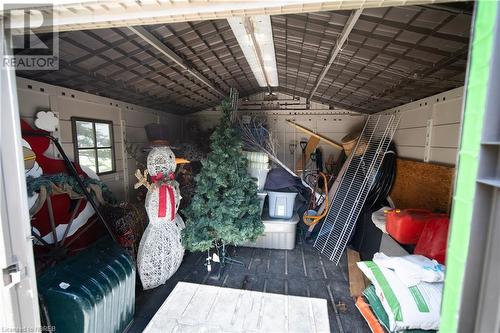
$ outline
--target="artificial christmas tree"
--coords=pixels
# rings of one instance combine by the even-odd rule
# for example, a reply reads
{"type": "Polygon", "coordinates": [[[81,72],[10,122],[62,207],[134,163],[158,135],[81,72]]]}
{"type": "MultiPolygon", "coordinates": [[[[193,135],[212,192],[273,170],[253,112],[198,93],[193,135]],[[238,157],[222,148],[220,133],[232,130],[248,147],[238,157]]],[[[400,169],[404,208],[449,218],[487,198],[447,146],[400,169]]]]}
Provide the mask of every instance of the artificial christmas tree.
{"type": "Polygon", "coordinates": [[[222,103],[223,114],[220,123],[211,137],[211,150],[207,159],[202,162],[202,169],[195,179],[196,183],[195,193],[191,203],[184,212],[186,219],[186,227],[183,231],[183,243],[186,249],[193,251],[207,251],[214,247],[222,249],[221,264],[225,263],[225,245],[239,245],[249,241],[255,241],[265,230],[260,218],[260,208],[257,193],[257,187],[254,181],[247,173],[247,159],[242,153],[243,145],[238,131],[232,126],[231,117],[233,107],[230,99],[225,99],[222,103]]]}

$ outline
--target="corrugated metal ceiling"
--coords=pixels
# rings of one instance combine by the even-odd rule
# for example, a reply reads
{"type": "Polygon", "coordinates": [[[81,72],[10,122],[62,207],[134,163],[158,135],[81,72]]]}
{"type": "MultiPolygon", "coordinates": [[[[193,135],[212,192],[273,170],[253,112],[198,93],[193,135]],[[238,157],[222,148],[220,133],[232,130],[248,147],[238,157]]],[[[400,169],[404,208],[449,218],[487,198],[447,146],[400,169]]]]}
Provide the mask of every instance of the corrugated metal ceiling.
{"type": "MultiPolygon", "coordinates": [[[[52,31],[53,27],[57,27],[58,31],[77,31],[81,30],[124,27],[136,25],[148,25],[195,21],[225,19],[238,16],[275,15],[338,10],[349,10],[363,8],[370,8],[447,3],[454,0],[254,0],[250,1],[236,0],[97,0],[55,0],[53,6],[46,3],[37,4],[34,0],[29,8],[36,8],[48,15],[54,14],[54,20],[44,20],[38,30],[42,32],[52,31]]],[[[9,19],[13,26],[24,26],[25,20],[23,13],[11,13],[9,19]]],[[[0,17],[4,8],[0,6],[0,17]]],[[[9,4],[10,9],[17,4],[9,4]]],[[[23,7],[22,3],[16,6],[23,7]]]]}
{"type": "MultiPolygon", "coordinates": [[[[356,23],[340,53],[316,91],[313,99],[335,107],[368,113],[376,112],[460,86],[464,83],[471,17],[471,3],[451,6],[414,6],[365,9],[356,23]]],[[[60,34],[60,71],[18,72],[20,76],[114,98],[175,113],[194,112],[217,104],[221,97],[127,28],[104,29],[64,32],[60,34]]],[[[308,97],[334,46],[351,11],[329,11],[313,13],[271,16],[280,86],[277,90],[299,96],[308,97]]],[[[176,53],[220,90],[228,92],[230,87],[236,87],[242,97],[261,91],[226,20],[214,20],[154,25],[145,28],[176,53]]]]}

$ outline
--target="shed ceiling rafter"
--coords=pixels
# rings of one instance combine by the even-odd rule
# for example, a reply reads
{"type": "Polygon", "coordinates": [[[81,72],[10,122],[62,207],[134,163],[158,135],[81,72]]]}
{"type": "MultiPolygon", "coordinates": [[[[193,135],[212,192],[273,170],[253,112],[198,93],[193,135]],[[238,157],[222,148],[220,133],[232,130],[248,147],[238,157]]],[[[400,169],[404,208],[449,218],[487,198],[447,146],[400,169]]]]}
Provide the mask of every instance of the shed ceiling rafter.
{"type": "Polygon", "coordinates": [[[445,59],[434,66],[426,70],[416,72],[409,76],[404,80],[398,82],[391,87],[372,97],[366,101],[355,106],[362,108],[366,105],[372,102],[377,100],[381,100],[385,98],[392,98],[390,94],[403,87],[408,86],[411,82],[415,82],[419,80],[422,80],[444,68],[451,63],[462,57],[467,54],[468,48],[466,47],[455,53],[452,57],[445,59]]]}
{"type": "MultiPolygon", "coordinates": [[[[334,107],[367,113],[373,113],[463,85],[465,74],[471,19],[470,10],[473,5],[465,4],[366,8],[353,25],[345,43],[331,63],[333,51],[352,11],[322,11],[303,13],[299,10],[290,15],[272,15],[271,20],[279,86],[273,90],[307,98],[315,90],[312,101],[324,103],[334,107]]],[[[156,39],[153,44],[145,41],[127,28],[113,28],[62,32],[60,42],[60,71],[19,71],[20,76],[68,87],[170,112],[185,113],[193,112],[218,105],[221,95],[207,84],[226,94],[230,87],[236,87],[243,97],[262,91],[226,19],[207,21],[173,23],[142,27],[156,39]],[[189,73],[186,67],[200,74],[198,78],[189,73]]],[[[44,42],[50,42],[50,36],[41,36],[44,42]]]]}
{"type": "Polygon", "coordinates": [[[128,28],[157,50],[162,54],[193,76],[193,77],[201,82],[219,95],[223,97],[224,96],[224,92],[218,88],[207,78],[202,74],[190,65],[176,53],[162,42],[145,28],[140,26],[137,26],[128,28]]]}
{"type": "Polygon", "coordinates": [[[459,43],[468,43],[468,38],[447,33],[437,32],[432,29],[426,28],[419,26],[408,26],[404,23],[390,20],[373,17],[374,16],[363,15],[361,18],[366,21],[373,23],[387,26],[393,28],[421,34],[424,35],[431,35],[435,37],[440,39],[453,41],[459,43]]]}
{"type": "MultiPolygon", "coordinates": [[[[399,58],[408,61],[415,62],[422,65],[427,66],[432,66],[434,62],[427,61],[424,59],[409,56],[399,53],[388,50],[385,48],[374,47],[360,42],[349,40],[346,46],[350,46],[358,48],[364,48],[364,49],[382,54],[395,58],[399,58]]],[[[302,32],[304,29],[293,27],[286,27],[285,25],[278,23],[273,24],[275,27],[297,32],[302,32]]],[[[379,38],[365,33],[360,35],[369,38],[377,39],[383,41],[387,44],[387,38],[379,38]]],[[[321,37],[324,35],[314,32],[308,32],[308,36],[309,35],[317,37],[321,37]]],[[[411,43],[405,43],[405,48],[420,49],[419,46],[415,46],[411,47],[411,43]]],[[[432,52],[438,55],[441,55],[446,52],[446,56],[450,56],[452,54],[450,52],[442,51],[438,51],[438,53],[432,52]]],[[[396,41],[394,43],[391,41],[394,45],[400,45],[400,43],[396,41]]],[[[357,32],[350,32],[354,35],[357,32]]],[[[338,29],[336,32],[341,33],[338,29]]]]}
{"type": "MultiPolygon", "coordinates": [[[[92,77],[97,78],[96,71],[94,68],[86,69],[82,68],[77,61],[70,61],[66,62],[61,62],[60,64],[61,68],[73,70],[74,68],[78,69],[77,72],[86,71],[92,77]]],[[[135,70],[131,69],[121,63],[117,63],[113,65],[119,68],[115,73],[108,76],[103,76],[107,78],[112,77],[116,77],[117,72],[129,71],[139,77],[141,76],[141,73],[135,70]]],[[[148,78],[141,78],[141,80],[147,81],[154,85],[160,86],[165,88],[163,92],[170,91],[165,84],[156,79],[147,77],[148,78]]],[[[190,95],[185,91],[180,83],[176,83],[176,87],[180,93],[180,96],[191,99],[196,98],[192,95],[190,95]]],[[[88,52],[92,52],[92,50],[86,46],[80,43],[73,40],[72,43],[82,49],[88,52]]],[[[107,62],[111,60],[110,58],[100,53],[97,57],[102,59],[107,62]]],[[[141,65],[149,70],[154,70],[154,68],[147,64],[143,64],[141,65]]],[[[72,77],[68,77],[67,81],[79,79],[77,75],[72,77]]],[[[127,86],[129,86],[135,82],[132,80],[127,80],[127,86]]],[[[142,91],[146,92],[149,89],[136,88],[137,91],[142,91]]],[[[199,99],[195,99],[199,102],[203,101],[202,97],[200,94],[199,99]]],[[[175,104],[174,99],[170,99],[170,104],[175,104]]],[[[63,85],[67,86],[67,83],[63,83],[63,85]]],[[[160,77],[164,74],[159,73],[160,77]]],[[[162,94],[161,97],[167,97],[162,94]]],[[[147,95],[152,95],[148,93],[147,95]]]]}
{"type": "MultiPolygon", "coordinates": [[[[151,95],[146,91],[141,91],[132,86],[129,86],[125,81],[110,79],[94,72],[90,72],[77,66],[66,63],[62,59],[60,65],[71,69],[76,73],[90,78],[87,87],[84,91],[98,95],[102,95],[102,91],[98,88],[93,88],[92,79],[93,78],[101,83],[105,85],[106,89],[112,93],[104,95],[123,101],[133,103],[137,103],[137,100],[144,100],[145,103],[140,104],[150,107],[154,107],[161,104],[163,109],[175,111],[174,110],[182,109],[175,103],[174,103],[169,99],[151,95]],[[126,89],[129,94],[124,96],[122,93],[122,89],[126,89]]],[[[56,82],[54,83],[66,86],[64,82],[56,82]]]]}
{"type": "MultiPolygon", "coordinates": [[[[349,105],[365,112],[375,112],[463,85],[463,74],[465,70],[466,52],[455,57],[456,48],[467,47],[467,43],[463,44],[437,38],[449,35],[451,31],[462,40],[468,40],[470,21],[470,15],[455,11],[441,11],[437,14],[435,10],[418,6],[372,10],[365,10],[351,33],[344,49],[318,88],[317,95],[324,101],[332,100],[330,105],[349,105]],[[405,88],[405,84],[415,84],[410,78],[414,73],[433,68],[442,61],[446,65],[426,77],[425,85],[414,91],[405,88]],[[404,17],[405,25],[397,29],[364,20],[364,16],[379,16],[378,22],[391,21],[393,17],[404,17]],[[399,87],[405,93],[400,93],[396,90],[389,91],[388,98],[375,102],[372,98],[382,91],[387,90],[398,82],[403,82],[399,87]],[[427,20],[426,24],[434,29],[426,29],[427,35],[408,34],[408,31],[422,24],[422,20],[427,20]],[[456,32],[451,29],[457,27],[457,19],[463,23],[456,32]],[[362,34],[356,33],[363,30],[362,34]]],[[[282,73],[294,73],[294,81],[279,79],[284,83],[284,87],[300,96],[312,86],[310,78],[319,76],[321,66],[327,61],[325,55],[327,48],[331,48],[327,34],[338,34],[344,25],[349,13],[341,12],[302,14],[272,17],[277,49],[278,67],[282,73]]]]}
{"type": "MultiPolygon", "coordinates": [[[[421,80],[436,72],[446,67],[449,69],[452,64],[462,57],[466,56],[467,45],[465,47],[456,52],[453,52],[436,63],[426,68],[429,68],[425,70],[417,70],[398,82],[390,88],[383,91],[375,96],[372,96],[366,101],[356,106],[363,107],[372,103],[377,99],[379,103],[384,98],[390,94],[389,92],[395,92],[399,88],[403,88],[407,86],[417,79],[421,80]]],[[[457,17],[457,14],[452,14],[440,22],[433,30],[434,33],[445,26],[450,22],[457,17]]],[[[424,36],[416,42],[417,45],[423,41],[426,37],[424,36]]],[[[395,99],[398,94],[392,94],[390,98],[395,99]]],[[[416,19],[422,12],[422,11],[417,15],[413,18],[416,19]]],[[[398,36],[402,33],[400,32],[398,36]]]]}
{"type": "MultiPolygon", "coordinates": [[[[400,59],[406,59],[407,54],[413,49],[409,48],[403,53],[399,57],[395,56],[393,61],[388,64],[385,68],[389,68],[400,59]]],[[[347,95],[342,97],[340,101],[345,100],[350,96],[366,87],[371,81],[367,81],[362,86],[355,90],[351,90],[347,95]]],[[[450,15],[440,23],[433,31],[436,31],[443,26],[449,23],[457,15],[450,15]]],[[[416,12],[416,14],[407,22],[406,27],[410,26],[419,18],[423,11],[421,9],[416,12]]],[[[406,29],[397,31],[399,32],[393,36],[390,41],[387,42],[384,47],[384,51],[394,40],[397,40],[406,29]]],[[[433,67],[436,65],[434,63],[424,64],[420,61],[414,61],[415,62],[427,66],[433,67]]],[[[399,101],[403,103],[406,101],[404,99],[396,98],[393,96],[393,100],[399,101]]],[[[401,82],[407,80],[408,74],[400,80],[397,82],[401,82]]],[[[416,41],[415,45],[419,45],[419,44],[425,36],[416,41]]],[[[371,32],[373,34],[379,25],[377,23],[371,32]]],[[[376,57],[375,55],[371,58],[369,63],[373,61],[376,57]]],[[[357,106],[361,107],[367,104],[369,104],[369,102],[361,104],[362,106],[358,105],[357,106]]],[[[352,79],[346,84],[347,87],[354,78],[350,78],[352,79]]],[[[335,81],[339,78],[340,74],[333,80],[335,81]]],[[[372,102],[372,96],[368,96],[370,97],[369,101],[372,102]]],[[[409,75],[412,76],[413,72],[409,75]]],[[[367,38],[371,38],[368,35],[367,38]]]]}
{"type": "Polygon", "coordinates": [[[309,95],[309,100],[313,97],[326,74],[327,74],[331,66],[341,51],[349,35],[354,27],[360,16],[362,12],[362,9],[359,9],[352,12],[347,21],[338,39],[336,40],[334,48],[333,48],[328,62],[322,70],[314,86],[309,95]]]}
{"type": "MultiPolygon", "coordinates": [[[[199,95],[205,99],[209,103],[218,100],[220,94],[211,89],[207,89],[207,85],[200,80],[195,79],[184,71],[175,66],[171,66],[171,64],[161,57],[160,57],[149,49],[140,44],[136,39],[130,39],[130,43],[134,45],[138,50],[142,48],[144,52],[148,54],[153,63],[156,59],[166,67],[178,75],[180,79],[176,79],[173,75],[168,75],[157,69],[158,74],[180,86],[189,91],[183,95],[187,98],[191,98],[188,96],[199,95]],[[181,82],[181,80],[187,83],[195,84],[189,88],[186,88],[181,82]]],[[[129,36],[124,31],[124,29],[112,29],[115,31],[125,39],[129,39],[129,36]]],[[[138,65],[149,66],[149,65],[144,64],[144,61],[138,61],[138,65]]],[[[170,90],[175,91],[175,85],[169,87],[170,90]]],[[[154,67],[151,67],[149,71],[154,72],[154,67]]],[[[178,94],[183,94],[182,90],[178,92],[178,94]]],[[[103,40],[101,37],[99,40],[103,40]]]]}
{"type": "MultiPolygon", "coordinates": [[[[390,42],[396,45],[401,46],[405,48],[411,48],[425,52],[440,55],[444,57],[450,56],[451,52],[444,51],[436,47],[431,47],[419,44],[404,41],[388,37],[381,34],[373,31],[375,29],[371,29],[370,31],[358,29],[355,25],[351,31],[351,35],[357,35],[377,40],[384,42],[390,42]]],[[[322,25],[325,23],[324,21],[309,17],[308,22],[312,24],[322,25]]],[[[458,13],[453,15],[449,15],[446,22],[441,22],[447,24],[450,19],[457,17],[458,13]]],[[[288,17],[301,19],[299,15],[288,15],[288,17]]],[[[333,27],[338,25],[333,22],[328,23],[333,27]]],[[[348,17],[343,13],[339,12],[338,15],[348,17]]],[[[337,32],[343,27],[340,25],[337,32]]],[[[412,62],[418,59],[411,59],[412,62]]],[[[423,6],[422,9],[426,9],[423,6]]],[[[378,26],[375,23],[374,26],[378,26]]],[[[400,30],[403,31],[408,31],[406,30],[400,30]]],[[[361,20],[363,17],[361,15],[361,20]]]]}
{"type": "MultiPolygon", "coordinates": [[[[136,79],[127,80],[128,84],[133,84],[139,81],[147,81],[165,88],[162,94],[171,94],[178,99],[180,97],[188,99],[195,99],[199,102],[210,102],[210,99],[200,93],[199,89],[189,87],[182,82],[171,76],[166,75],[152,66],[147,62],[143,61],[136,56],[140,54],[148,53],[150,59],[155,59],[154,55],[150,53],[132,39],[122,39],[134,45],[139,52],[128,53],[119,47],[115,47],[96,33],[92,31],[85,31],[81,33],[87,35],[101,44],[107,45],[107,50],[111,49],[124,56],[128,59],[133,61],[133,65],[125,65],[121,62],[115,61],[106,55],[105,52],[95,53],[93,49],[87,46],[82,43],[68,37],[62,37],[62,40],[66,41],[77,47],[98,58],[105,60],[104,64],[108,66],[111,64],[117,67],[116,71],[109,73],[108,76],[113,77],[126,71],[133,73],[136,79]],[[165,83],[160,82],[159,80],[148,76],[144,78],[142,68],[163,78],[165,83]],[[173,86],[168,86],[165,82],[171,82],[173,86]]],[[[78,66],[82,61],[78,59],[73,61],[69,62],[72,66],[78,66]]],[[[103,67],[98,65],[97,68],[90,68],[91,71],[96,72],[103,67]]],[[[118,35],[125,36],[121,30],[114,30],[118,35]]],[[[164,66],[169,66],[168,62],[163,62],[164,66]]]]}
{"type": "MultiPolygon", "coordinates": [[[[335,100],[322,98],[315,95],[311,100],[313,102],[317,102],[325,104],[325,105],[329,105],[332,109],[336,109],[352,111],[363,113],[369,113],[371,110],[364,109],[347,103],[337,102],[335,100]]],[[[309,97],[309,94],[305,92],[298,92],[288,88],[283,87],[279,87],[275,90],[289,95],[307,98],[309,97]]]]}
{"type": "MultiPolygon", "coordinates": [[[[443,3],[449,2],[451,0],[379,0],[375,1],[331,0],[272,0],[242,1],[183,0],[171,1],[145,0],[118,0],[114,1],[104,0],[93,0],[89,1],[79,1],[75,3],[65,3],[53,6],[38,6],[41,10],[47,13],[51,12],[55,14],[52,23],[44,22],[39,31],[52,31],[52,26],[57,27],[58,31],[71,31],[142,25],[148,25],[195,21],[226,19],[230,17],[264,15],[280,15],[298,13],[340,10],[349,10],[363,8],[375,8],[391,6],[398,6],[443,3]]],[[[12,27],[18,27],[25,26],[24,16],[20,15],[12,18],[12,27]]]]}

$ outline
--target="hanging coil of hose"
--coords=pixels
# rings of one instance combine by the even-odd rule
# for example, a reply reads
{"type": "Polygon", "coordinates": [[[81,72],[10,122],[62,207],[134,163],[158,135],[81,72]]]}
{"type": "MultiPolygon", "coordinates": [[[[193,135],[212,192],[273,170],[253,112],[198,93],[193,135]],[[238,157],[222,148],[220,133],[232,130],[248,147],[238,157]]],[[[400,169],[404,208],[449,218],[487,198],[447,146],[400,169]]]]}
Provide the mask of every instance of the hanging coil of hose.
{"type": "Polygon", "coordinates": [[[396,174],[396,170],[397,152],[394,143],[391,143],[387,151],[384,155],[383,161],[376,176],[375,180],[365,202],[365,206],[373,207],[382,205],[385,201],[388,196],[394,182],[396,174]]]}
{"type": "Polygon", "coordinates": [[[319,176],[313,189],[311,196],[311,201],[308,210],[307,209],[303,216],[303,221],[306,225],[311,227],[315,225],[327,214],[329,202],[328,193],[328,182],[327,178],[325,174],[319,171],[319,176]],[[322,213],[318,213],[317,210],[324,202],[326,203],[325,208],[322,213]]]}

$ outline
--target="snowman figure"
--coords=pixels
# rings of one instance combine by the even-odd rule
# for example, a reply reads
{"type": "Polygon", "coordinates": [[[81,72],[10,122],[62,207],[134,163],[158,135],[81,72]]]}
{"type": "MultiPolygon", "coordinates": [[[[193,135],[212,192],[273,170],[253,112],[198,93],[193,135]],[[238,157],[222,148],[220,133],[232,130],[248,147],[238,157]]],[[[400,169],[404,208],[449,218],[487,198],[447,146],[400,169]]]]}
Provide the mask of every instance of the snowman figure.
{"type": "Polygon", "coordinates": [[[179,185],[174,178],[176,164],[175,155],[167,146],[153,148],[147,156],[147,170],[142,174],[138,169],[135,174],[139,181],[135,186],[136,189],[144,185],[148,190],[145,201],[145,207],[149,219],[149,223],[141,239],[139,246],[137,260],[139,275],[144,289],[151,289],[163,284],[176,272],[182,262],[184,251],[181,241],[181,231],[184,227],[184,222],[177,212],[181,199],[179,185]],[[147,182],[148,173],[151,179],[152,183],[147,182]]]}

